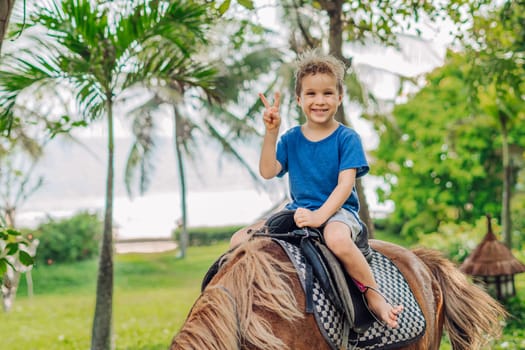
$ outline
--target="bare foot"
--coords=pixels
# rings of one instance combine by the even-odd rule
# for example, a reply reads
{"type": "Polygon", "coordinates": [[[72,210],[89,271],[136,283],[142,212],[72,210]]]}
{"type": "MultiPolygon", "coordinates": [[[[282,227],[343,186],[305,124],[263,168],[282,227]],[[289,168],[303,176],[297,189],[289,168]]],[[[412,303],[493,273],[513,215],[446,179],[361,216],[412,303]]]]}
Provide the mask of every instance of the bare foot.
{"type": "Polygon", "coordinates": [[[370,310],[374,313],[377,318],[392,328],[397,328],[398,324],[397,320],[398,316],[403,310],[403,306],[399,305],[393,306],[386,302],[385,298],[376,291],[370,288],[365,291],[365,296],[370,310]]]}

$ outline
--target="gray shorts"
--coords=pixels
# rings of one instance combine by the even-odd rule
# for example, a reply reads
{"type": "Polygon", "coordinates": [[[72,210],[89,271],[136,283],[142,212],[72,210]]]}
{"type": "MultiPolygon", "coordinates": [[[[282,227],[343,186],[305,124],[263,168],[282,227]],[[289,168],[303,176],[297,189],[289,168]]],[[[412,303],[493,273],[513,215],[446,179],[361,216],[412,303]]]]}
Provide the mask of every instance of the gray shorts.
{"type": "Polygon", "coordinates": [[[325,225],[330,222],[341,222],[345,224],[350,228],[352,240],[356,241],[357,238],[362,229],[361,223],[360,222],[353,213],[343,208],[339,209],[333,216],[328,219],[325,225]]]}

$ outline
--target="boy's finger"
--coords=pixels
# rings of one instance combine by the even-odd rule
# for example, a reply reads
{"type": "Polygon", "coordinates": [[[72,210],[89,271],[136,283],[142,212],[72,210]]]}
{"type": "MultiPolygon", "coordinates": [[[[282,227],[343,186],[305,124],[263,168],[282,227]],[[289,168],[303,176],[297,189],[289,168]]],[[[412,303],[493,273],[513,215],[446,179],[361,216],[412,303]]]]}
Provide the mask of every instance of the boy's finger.
{"type": "Polygon", "coordinates": [[[269,103],[265,97],[263,93],[259,93],[259,96],[263,104],[266,108],[270,108],[270,104],[269,103]]]}
{"type": "Polygon", "coordinates": [[[274,105],[272,105],[276,108],[279,108],[280,104],[280,93],[278,92],[276,92],[274,96],[275,96],[274,99],[274,105]]]}

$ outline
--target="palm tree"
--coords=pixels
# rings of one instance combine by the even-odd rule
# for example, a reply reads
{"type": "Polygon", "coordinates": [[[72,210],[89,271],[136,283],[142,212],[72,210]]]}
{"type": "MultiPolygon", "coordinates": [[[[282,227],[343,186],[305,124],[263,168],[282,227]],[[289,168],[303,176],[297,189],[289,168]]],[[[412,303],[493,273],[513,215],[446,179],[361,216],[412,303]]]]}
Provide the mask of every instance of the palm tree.
{"type": "Polygon", "coordinates": [[[104,225],[97,282],[97,293],[92,332],[91,349],[110,349],[111,343],[113,285],[113,239],[114,135],[113,123],[114,117],[114,105],[117,97],[140,82],[150,81],[159,76],[166,79],[190,80],[194,77],[183,77],[185,70],[178,71],[176,67],[189,67],[191,47],[205,41],[205,25],[212,20],[208,7],[190,2],[148,1],[124,1],[96,4],[88,0],[48,0],[37,5],[26,26],[41,26],[45,32],[45,38],[35,38],[35,45],[14,56],[5,57],[5,68],[0,71],[0,118],[7,118],[25,93],[33,89],[52,88],[65,85],[71,91],[85,120],[105,118],[107,123],[107,168],[104,225]],[[173,43],[172,50],[141,58],[141,52],[150,52],[160,41],[173,43]],[[171,76],[165,74],[173,72],[171,76]]]}
{"type": "MultiPolygon", "coordinates": [[[[152,168],[151,160],[155,144],[154,132],[157,121],[154,115],[163,105],[168,105],[173,112],[174,126],[173,137],[178,173],[182,216],[180,220],[181,232],[179,245],[180,257],[185,257],[188,240],[187,223],[187,191],[185,170],[186,166],[186,159],[192,160],[199,146],[197,139],[212,139],[218,144],[225,155],[232,157],[242,165],[257,183],[259,178],[238,150],[236,141],[258,134],[253,121],[257,111],[261,106],[257,98],[242,112],[242,116],[238,116],[239,112],[235,113],[228,108],[230,104],[239,104],[239,98],[246,89],[242,87],[245,82],[257,80],[260,75],[267,72],[272,64],[280,61],[282,53],[277,50],[265,46],[261,47],[246,47],[238,51],[245,52],[239,59],[217,59],[205,65],[218,68],[214,80],[217,90],[211,92],[201,87],[197,89],[189,81],[161,82],[155,86],[148,86],[152,94],[148,100],[130,113],[133,117],[133,131],[135,139],[131,147],[127,163],[125,176],[128,194],[132,194],[131,183],[137,179],[141,195],[146,191],[152,168]],[[200,106],[189,114],[188,110],[193,105],[200,106]]],[[[225,47],[231,43],[230,39],[228,43],[221,43],[220,47],[226,52],[233,52],[225,47]]],[[[211,45],[208,50],[217,50],[211,45]]],[[[201,52],[200,56],[211,56],[201,52]]],[[[249,93],[256,96],[250,89],[249,93]]]]}

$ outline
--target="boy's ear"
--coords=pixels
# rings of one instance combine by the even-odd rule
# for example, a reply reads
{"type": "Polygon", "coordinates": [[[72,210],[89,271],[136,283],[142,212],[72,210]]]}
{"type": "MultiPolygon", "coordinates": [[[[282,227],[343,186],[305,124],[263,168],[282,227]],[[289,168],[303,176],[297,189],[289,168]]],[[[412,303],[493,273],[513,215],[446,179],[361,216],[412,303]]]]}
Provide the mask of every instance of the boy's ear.
{"type": "Polygon", "coordinates": [[[299,105],[301,104],[301,101],[300,96],[296,96],[296,100],[299,105]]]}

